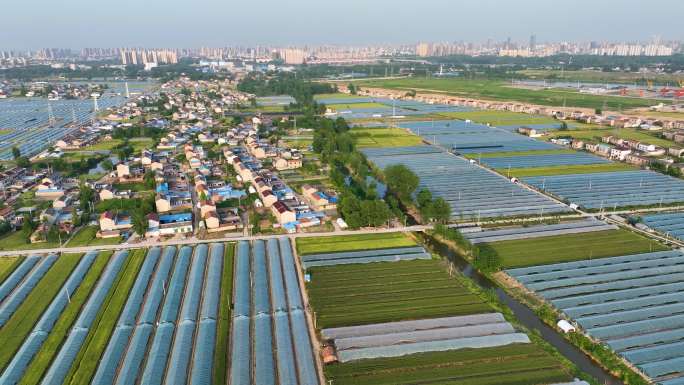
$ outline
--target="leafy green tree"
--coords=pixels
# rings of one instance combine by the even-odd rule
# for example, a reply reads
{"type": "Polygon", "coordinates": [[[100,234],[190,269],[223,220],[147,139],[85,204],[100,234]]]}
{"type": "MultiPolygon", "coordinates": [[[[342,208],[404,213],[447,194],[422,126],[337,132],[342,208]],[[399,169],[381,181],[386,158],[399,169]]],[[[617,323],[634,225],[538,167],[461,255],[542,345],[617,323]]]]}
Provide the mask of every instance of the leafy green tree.
{"type": "Polygon", "coordinates": [[[108,158],[101,162],[101,165],[103,169],[109,172],[113,170],[114,168],[112,161],[108,158]]]}
{"type": "Polygon", "coordinates": [[[366,219],[365,221],[368,226],[378,227],[386,224],[391,217],[391,210],[385,202],[381,200],[367,200],[361,202],[360,206],[362,215],[365,215],[366,219]]]}
{"type": "Polygon", "coordinates": [[[17,146],[13,146],[12,148],[12,152],[13,158],[14,160],[18,160],[21,156],[21,151],[17,146]]]}
{"type": "Polygon", "coordinates": [[[146,216],[146,214],[141,211],[137,210],[132,213],[132,222],[134,231],[140,236],[144,236],[147,231],[148,227],[148,222],[146,216]]]}
{"type": "Polygon", "coordinates": [[[419,184],[419,178],[409,169],[405,165],[399,164],[387,166],[384,172],[385,181],[389,190],[395,194],[400,200],[407,201],[411,201],[411,194],[415,191],[419,184]]]}
{"type": "Polygon", "coordinates": [[[451,206],[442,198],[440,197],[431,202],[431,218],[436,221],[444,223],[448,222],[451,217],[451,206]]]}
{"type": "Polygon", "coordinates": [[[416,204],[417,202],[419,208],[422,208],[428,206],[432,201],[432,194],[430,190],[426,188],[422,188],[418,193],[416,197],[416,204]]]}

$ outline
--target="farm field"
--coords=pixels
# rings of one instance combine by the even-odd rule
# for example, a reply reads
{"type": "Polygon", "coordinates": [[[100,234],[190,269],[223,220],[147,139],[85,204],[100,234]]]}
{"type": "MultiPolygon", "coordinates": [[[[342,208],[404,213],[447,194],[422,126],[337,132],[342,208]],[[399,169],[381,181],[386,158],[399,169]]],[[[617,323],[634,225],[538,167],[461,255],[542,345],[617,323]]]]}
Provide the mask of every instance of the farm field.
{"type": "Polygon", "coordinates": [[[344,93],[330,93],[328,94],[316,94],[314,97],[315,100],[330,99],[356,99],[361,97],[357,95],[348,94],[344,93]]]}
{"type": "Polygon", "coordinates": [[[507,82],[491,80],[434,79],[405,78],[401,79],[369,81],[363,81],[358,84],[362,86],[407,90],[415,90],[421,92],[438,92],[467,97],[477,97],[485,99],[501,101],[514,101],[549,106],[562,106],[586,108],[601,108],[605,105],[609,109],[647,107],[653,104],[652,100],[624,97],[601,96],[582,94],[578,92],[561,90],[530,90],[510,87],[507,82]]]}
{"type": "Polygon", "coordinates": [[[397,128],[355,128],[351,130],[352,137],[356,140],[356,144],[358,148],[372,147],[393,147],[414,146],[422,144],[422,139],[419,137],[410,133],[405,130],[397,128]]]}
{"type": "Polygon", "coordinates": [[[519,168],[514,168],[508,169],[506,168],[496,169],[496,171],[503,175],[520,178],[527,177],[534,177],[552,175],[584,174],[621,171],[633,171],[637,169],[636,167],[625,163],[610,162],[609,163],[578,165],[565,165],[541,167],[519,168]]]}
{"type": "Polygon", "coordinates": [[[518,151],[508,151],[488,153],[476,154],[477,153],[464,154],[463,156],[468,159],[491,158],[495,158],[513,156],[541,155],[573,154],[578,153],[574,150],[566,149],[553,149],[549,150],[540,150],[518,151]]]}
{"type": "Polygon", "coordinates": [[[341,103],[331,104],[327,104],[326,107],[337,111],[344,110],[368,109],[391,108],[384,104],[376,102],[362,102],[358,103],[353,103],[345,104],[341,103]]]}
{"type": "Polygon", "coordinates": [[[558,120],[549,117],[526,114],[507,111],[487,110],[476,110],[478,111],[460,112],[445,112],[439,114],[451,119],[470,120],[474,122],[496,126],[526,125],[537,124],[560,124],[558,120]]]}
{"type": "Polygon", "coordinates": [[[2,283],[7,276],[9,276],[19,263],[21,262],[22,258],[18,257],[0,257],[0,283],[2,283]]]}
{"type": "Polygon", "coordinates": [[[550,79],[554,81],[565,82],[581,81],[605,83],[605,82],[634,84],[635,81],[642,85],[646,85],[644,79],[653,80],[658,83],[663,83],[667,82],[672,83],[682,80],[680,76],[669,74],[654,73],[648,74],[629,72],[609,72],[586,70],[562,70],[529,69],[516,71],[523,75],[532,78],[545,79],[550,79]]]}
{"type": "Polygon", "coordinates": [[[385,248],[414,246],[416,243],[406,235],[401,233],[387,233],[385,234],[365,234],[342,236],[299,238],[297,240],[297,250],[299,255],[303,255],[321,253],[375,249],[385,248]]]}
{"type": "Polygon", "coordinates": [[[462,385],[531,385],[566,382],[572,379],[566,369],[559,364],[557,360],[533,344],[514,344],[508,346],[415,354],[403,357],[371,359],[325,366],[325,374],[327,379],[338,385],[394,385],[423,383],[428,377],[431,383],[462,385]]]}
{"type": "Polygon", "coordinates": [[[600,141],[602,136],[610,135],[618,137],[622,139],[636,140],[668,148],[676,143],[639,130],[628,128],[624,128],[622,129],[602,129],[580,130],[576,130],[556,131],[552,133],[551,137],[565,137],[569,136],[576,139],[591,140],[596,140],[600,141]]]}
{"type": "Polygon", "coordinates": [[[120,237],[110,238],[97,238],[96,234],[99,229],[99,226],[85,226],[78,231],[65,245],[70,247],[85,246],[95,246],[116,244],[120,243],[121,239],[120,237]]]}
{"type": "Polygon", "coordinates": [[[601,258],[663,250],[668,250],[665,246],[635,233],[625,230],[608,230],[588,233],[563,235],[521,240],[504,241],[484,244],[483,247],[491,249],[501,257],[503,267],[508,268],[522,267],[601,258]]]}
{"type": "Polygon", "coordinates": [[[414,260],[412,261],[384,262],[365,264],[341,265],[331,267],[315,267],[306,271],[311,274],[311,281],[307,285],[311,303],[316,313],[318,328],[326,328],[450,316],[482,313],[491,311],[490,307],[456,280],[449,276],[441,262],[436,260],[414,260]]]}
{"type": "Polygon", "coordinates": [[[28,243],[28,241],[23,232],[19,231],[14,231],[0,238],[0,250],[27,250],[48,248],[57,247],[57,242],[28,243]]]}

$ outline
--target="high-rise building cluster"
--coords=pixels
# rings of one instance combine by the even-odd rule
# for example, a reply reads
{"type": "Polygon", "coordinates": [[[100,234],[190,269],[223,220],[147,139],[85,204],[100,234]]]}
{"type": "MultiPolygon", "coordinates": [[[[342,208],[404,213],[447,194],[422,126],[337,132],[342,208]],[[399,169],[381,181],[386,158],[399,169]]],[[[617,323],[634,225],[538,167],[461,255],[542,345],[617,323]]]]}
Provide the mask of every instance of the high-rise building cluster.
{"type": "Polygon", "coordinates": [[[130,49],[122,48],[120,51],[120,57],[123,65],[136,65],[159,64],[173,64],[178,63],[178,54],[176,50],[168,49],[130,49]]]}

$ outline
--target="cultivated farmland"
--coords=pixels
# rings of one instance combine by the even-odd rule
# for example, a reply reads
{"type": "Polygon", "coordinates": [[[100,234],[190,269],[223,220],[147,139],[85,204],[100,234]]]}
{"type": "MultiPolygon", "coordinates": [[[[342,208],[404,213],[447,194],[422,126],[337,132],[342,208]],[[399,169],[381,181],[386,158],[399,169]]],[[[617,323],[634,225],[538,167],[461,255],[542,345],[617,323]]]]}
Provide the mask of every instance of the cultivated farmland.
{"type": "Polygon", "coordinates": [[[405,130],[396,128],[355,128],[351,130],[352,137],[356,140],[356,144],[358,148],[373,147],[394,147],[413,146],[422,144],[421,138],[410,133],[405,130]]]}
{"type": "Polygon", "coordinates": [[[415,242],[407,236],[401,233],[387,233],[383,234],[362,234],[343,236],[301,238],[297,239],[297,250],[300,255],[349,251],[356,251],[374,249],[416,246],[415,242]]]}

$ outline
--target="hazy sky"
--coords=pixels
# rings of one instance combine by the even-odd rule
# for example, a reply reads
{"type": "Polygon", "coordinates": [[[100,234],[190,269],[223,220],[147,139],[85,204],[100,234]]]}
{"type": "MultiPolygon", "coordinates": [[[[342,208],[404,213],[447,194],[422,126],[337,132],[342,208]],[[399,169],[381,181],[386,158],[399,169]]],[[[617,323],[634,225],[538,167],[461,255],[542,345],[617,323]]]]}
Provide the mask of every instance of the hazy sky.
{"type": "Polygon", "coordinates": [[[119,0],[115,1],[57,0],[4,0],[1,6],[0,49],[17,49],[51,47],[66,47],[70,48],[135,46],[146,47],[187,47],[266,44],[283,45],[324,44],[411,43],[422,41],[469,41],[504,40],[508,37],[526,42],[531,34],[537,34],[539,42],[567,40],[647,40],[656,34],[665,39],[684,39],[684,27],[681,20],[684,13],[684,0],[417,0],[194,0],[119,0]]]}

